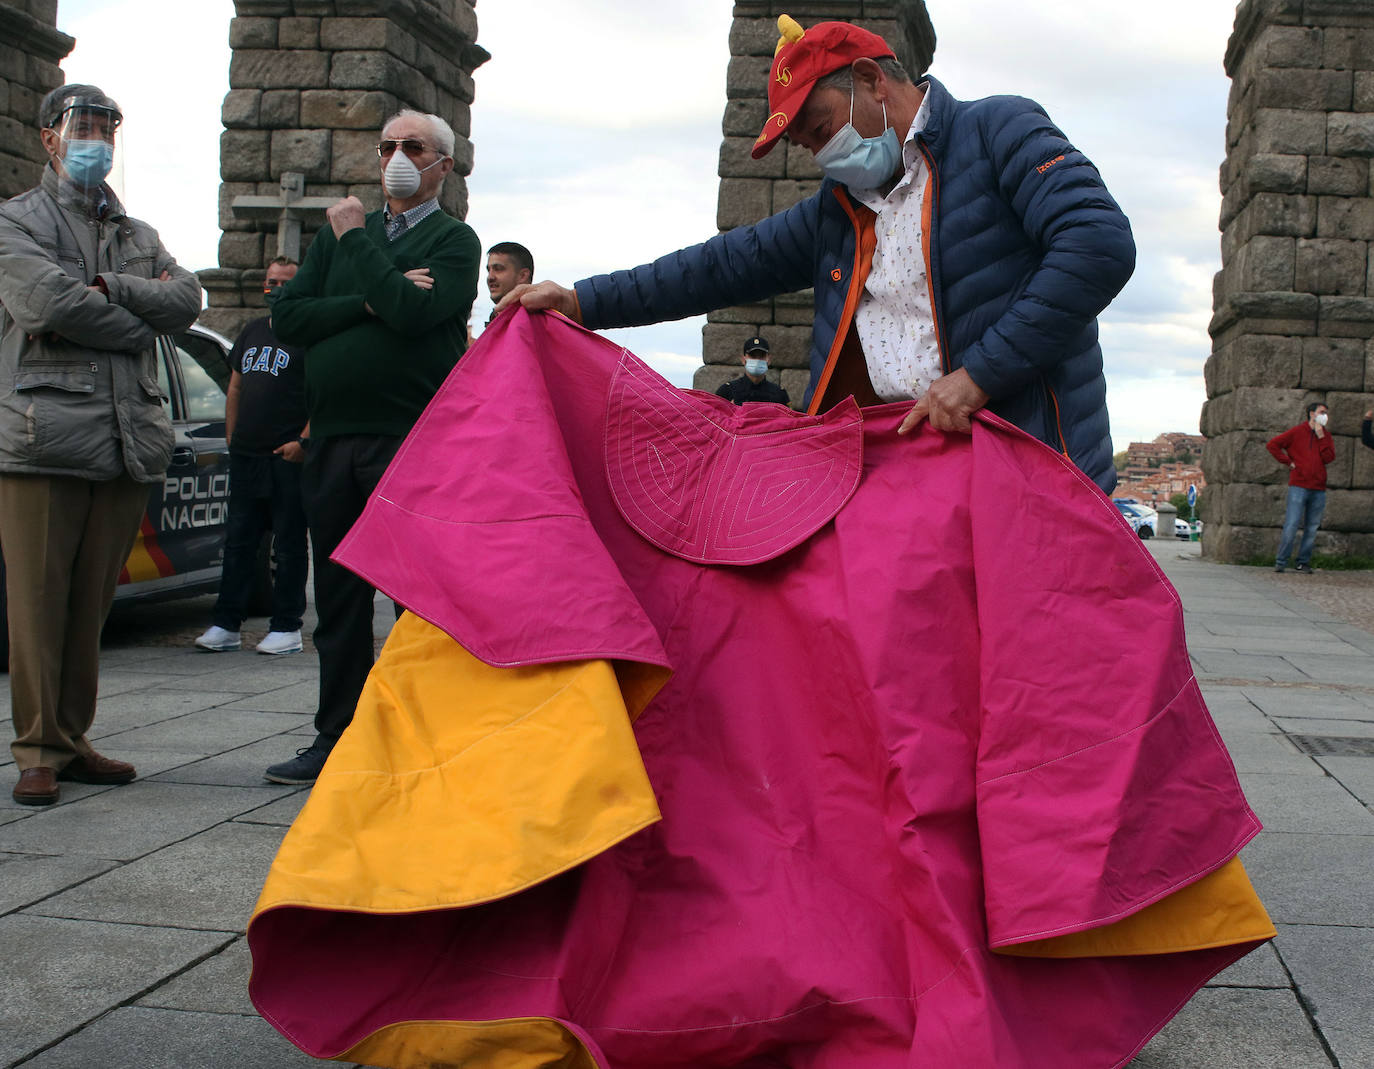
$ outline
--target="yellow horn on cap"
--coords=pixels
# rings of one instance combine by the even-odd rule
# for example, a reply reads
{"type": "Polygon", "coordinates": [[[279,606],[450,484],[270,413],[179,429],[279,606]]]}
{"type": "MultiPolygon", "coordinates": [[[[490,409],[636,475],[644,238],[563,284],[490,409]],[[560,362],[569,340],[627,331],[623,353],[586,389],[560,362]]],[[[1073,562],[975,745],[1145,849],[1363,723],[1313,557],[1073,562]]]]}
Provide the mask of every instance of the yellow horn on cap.
{"type": "Polygon", "coordinates": [[[787,44],[800,40],[804,35],[805,29],[789,15],[783,14],[778,17],[777,24],[781,36],[775,49],[775,55],[787,44]]]}

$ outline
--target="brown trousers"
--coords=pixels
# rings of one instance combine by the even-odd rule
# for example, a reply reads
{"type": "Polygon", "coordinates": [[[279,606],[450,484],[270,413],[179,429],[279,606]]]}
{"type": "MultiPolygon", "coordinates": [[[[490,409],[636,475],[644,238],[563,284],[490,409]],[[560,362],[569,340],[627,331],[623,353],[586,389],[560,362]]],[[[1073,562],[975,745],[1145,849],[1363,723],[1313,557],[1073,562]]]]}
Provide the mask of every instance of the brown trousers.
{"type": "Polygon", "coordinates": [[[0,541],[5,559],[10,645],[10,681],[15,740],[10,747],[20,771],[41,765],[60,770],[75,757],[93,751],[85,736],[94,719],[98,684],[100,632],[111,606],[118,577],[134,543],[151,488],[126,476],[100,482],[62,476],[0,474],[0,541]]]}

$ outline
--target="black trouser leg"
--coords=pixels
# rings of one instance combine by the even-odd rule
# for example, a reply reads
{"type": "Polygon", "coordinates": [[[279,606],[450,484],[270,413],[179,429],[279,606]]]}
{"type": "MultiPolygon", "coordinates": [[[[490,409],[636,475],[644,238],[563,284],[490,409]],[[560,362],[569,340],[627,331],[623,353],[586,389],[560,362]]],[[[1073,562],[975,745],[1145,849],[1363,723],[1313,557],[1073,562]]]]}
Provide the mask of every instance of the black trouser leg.
{"type": "Polygon", "coordinates": [[[255,578],[258,545],[269,524],[270,458],[230,453],[229,457],[230,471],[230,495],[225,530],[225,544],[219,594],[211,616],[212,623],[229,631],[238,632],[245,617],[255,578]]]}
{"type": "Polygon", "coordinates": [[[300,629],[305,606],[305,585],[307,577],[307,523],[304,510],[302,490],[302,465],[274,457],[271,462],[272,480],[271,508],[273,537],[274,574],[271,631],[292,632],[300,629]]]}
{"type": "Polygon", "coordinates": [[[314,570],[315,601],[318,623],[313,637],[320,663],[320,698],[315,722],[320,744],[332,747],[350,722],[373,660],[373,588],[365,581],[328,559],[358,517],[401,442],[398,437],[348,436],[311,442],[302,481],[306,512],[310,528],[314,570]]]}

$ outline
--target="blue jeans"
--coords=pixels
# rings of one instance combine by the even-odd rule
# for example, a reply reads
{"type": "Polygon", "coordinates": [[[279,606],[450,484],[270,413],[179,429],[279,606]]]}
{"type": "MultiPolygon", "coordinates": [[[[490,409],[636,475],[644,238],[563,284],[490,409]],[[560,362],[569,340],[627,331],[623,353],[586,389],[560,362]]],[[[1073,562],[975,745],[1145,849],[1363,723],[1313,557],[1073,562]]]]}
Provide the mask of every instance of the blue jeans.
{"type": "Polygon", "coordinates": [[[1313,490],[1289,485],[1285,519],[1275,564],[1286,566],[1290,555],[1298,527],[1302,525],[1304,532],[1297,558],[1297,565],[1309,564],[1315,538],[1324,511],[1326,495],[1325,490],[1313,490]]]}
{"type": "Polygon", "coordinates": [[[230,452],[230,493],[223,567],[219,596],[212,614],[212,623],[231,631],[238,631],[246,615],[255,580],[258,545],[265,531],[272,530],[275,571],[272,593],[272,613],[269,630],[290,632],[300,630],[305,604],[305,585],[308,571],[307,530],[301,486],[302,466],[277,457],[238,454],[230,452]]]}

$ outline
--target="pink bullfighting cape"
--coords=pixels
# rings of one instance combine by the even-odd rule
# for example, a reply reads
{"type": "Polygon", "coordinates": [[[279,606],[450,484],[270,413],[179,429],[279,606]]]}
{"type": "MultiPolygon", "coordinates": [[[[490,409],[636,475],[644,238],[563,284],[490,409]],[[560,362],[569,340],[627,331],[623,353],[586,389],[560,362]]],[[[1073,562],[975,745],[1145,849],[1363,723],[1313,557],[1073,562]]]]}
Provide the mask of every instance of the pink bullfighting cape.
{"type": "Polygon", "coordinates": [[[1274,933],[1236,857],[1259,829],[1190,671],[1177,595],[1106,497],[1059,454],[990,415],[967,434],[895,433],[908,405],[839,406],[818,417],[674,389],[624,349],[557,316],[516,311],[493,323],[425,412],[336,558],[405,605],[355,715],[275,860],[250,926],[253,1001],[264,1016],[309,1054],[378,1066],[484,1069],[949,1069],[1122,1066],[1207,980],[1274,933]]]}

